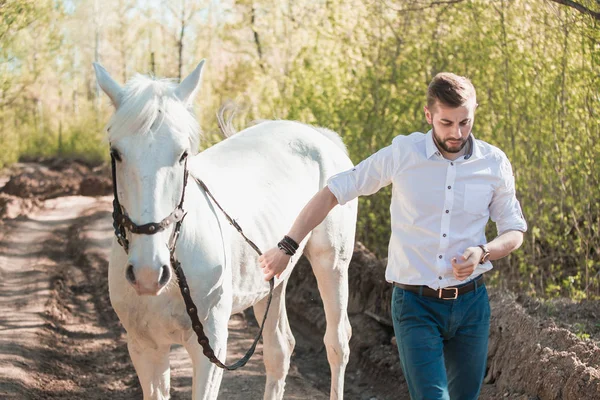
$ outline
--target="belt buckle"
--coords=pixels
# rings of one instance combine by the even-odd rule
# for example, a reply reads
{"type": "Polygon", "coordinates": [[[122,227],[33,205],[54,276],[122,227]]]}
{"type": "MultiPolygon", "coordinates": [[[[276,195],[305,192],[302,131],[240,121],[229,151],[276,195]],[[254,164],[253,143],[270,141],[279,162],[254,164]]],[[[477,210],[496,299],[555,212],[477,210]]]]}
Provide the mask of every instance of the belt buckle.
{"type": "Polygon", "coordinates": [[[458,288],[454,287],[449,287],[451,288],[442,288],[438,289],[438,297],[439,299],[448,300],[452,300],[457,299],[458,295],[458,288]],[[443,297],[443,291],[445,290],[453,290],[454,292],[453,297],[443,297]]]}

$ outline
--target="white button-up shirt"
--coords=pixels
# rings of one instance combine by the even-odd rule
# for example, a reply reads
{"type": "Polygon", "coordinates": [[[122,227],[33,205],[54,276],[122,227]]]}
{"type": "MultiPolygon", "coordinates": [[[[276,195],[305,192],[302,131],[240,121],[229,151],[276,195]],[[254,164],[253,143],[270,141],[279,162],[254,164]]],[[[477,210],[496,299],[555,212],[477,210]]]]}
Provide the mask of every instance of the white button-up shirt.
{"type": "Polygon", "coordinates": [[[455,286],[466,282],[491,269],[491,261],[478,265],[471,276],[465,281],[457,281],[452,273],[451,259],[462,255],[466,248],[486,243],[485,228],[490,217],[496,224],[499,235],[510,230],[526,231],[527,225],[515,195],[514,178],[509,160],[500,149],[470,136],[471,148],[469,153],[453,161],[445,159],[438,150],[430,131],[426,134],[417,132],[407,136],[397,136],[389,146],[382,149],[360,163],[354,168],[331,177],[328,182],[328,187],[338,200],[339,204],[343,204],[361,195],[369,195],[388,185],[393,183],[391,206],[391,236],[389,244],[386,281],[415,285],[426,285],[435,289],[455,286]]]}

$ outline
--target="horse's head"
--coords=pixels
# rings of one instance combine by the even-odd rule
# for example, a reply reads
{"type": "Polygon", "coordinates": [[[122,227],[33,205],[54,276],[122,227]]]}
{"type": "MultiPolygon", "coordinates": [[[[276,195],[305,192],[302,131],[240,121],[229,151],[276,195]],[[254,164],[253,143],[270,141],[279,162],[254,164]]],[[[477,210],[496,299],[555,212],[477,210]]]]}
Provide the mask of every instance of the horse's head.
{"type": "Polygon", "coordinates": [[[128,261],[124,276],[140,295],[158,295],[171,279],[170,254],[169,248],[176,223],[170,223],[164,230],[148,226],[144,229],[138,230],[146,224],[161,222],[176,210],[182,198],[187,157],[197,153],[199,144],[199,126],[190,108],[201,80],[204,59],[191,74],[178,85],[166,80],[156,80],[143,76],[135,76],[123,88],[113,80],[106,70],[98,64],[94,64],[98,84],[110,98],[116,110],[107,127],[110,149],[115,167],[118,199],[123,215],[119,219],[128,223],[124,226],[128,242],[128,261]]]}

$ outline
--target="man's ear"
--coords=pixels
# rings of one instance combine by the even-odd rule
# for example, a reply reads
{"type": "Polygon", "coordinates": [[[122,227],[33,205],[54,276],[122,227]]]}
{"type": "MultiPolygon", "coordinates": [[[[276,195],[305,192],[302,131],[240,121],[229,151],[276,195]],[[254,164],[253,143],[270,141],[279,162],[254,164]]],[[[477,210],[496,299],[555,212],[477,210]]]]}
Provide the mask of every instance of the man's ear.
{"type": "Polygon", "coordinates": [[[424,106],[424,111],[427,122],[428,122],[431,126],[433,122],[432,118],[432,114],[427,106],[424,106]]]}

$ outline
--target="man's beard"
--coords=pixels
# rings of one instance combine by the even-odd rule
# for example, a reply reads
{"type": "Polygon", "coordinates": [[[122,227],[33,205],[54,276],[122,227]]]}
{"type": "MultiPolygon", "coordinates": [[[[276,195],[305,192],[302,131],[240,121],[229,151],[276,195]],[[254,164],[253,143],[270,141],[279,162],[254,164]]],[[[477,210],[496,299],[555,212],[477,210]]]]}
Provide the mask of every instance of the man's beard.
{"type": "Polygon", "coordinates": [[[468,137],[462,140],[462,142],[459,146],[451,147],[445,142],[447,141],[442,141],[437,135],[433,126],[432,129],[434,141],[439,148],[444,151],[448,153],[457,153],[459,152],[464,148],[468,141],[468,137]]]}

